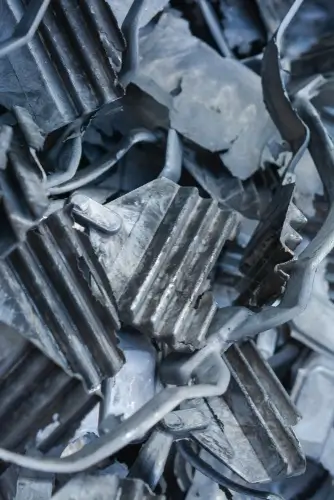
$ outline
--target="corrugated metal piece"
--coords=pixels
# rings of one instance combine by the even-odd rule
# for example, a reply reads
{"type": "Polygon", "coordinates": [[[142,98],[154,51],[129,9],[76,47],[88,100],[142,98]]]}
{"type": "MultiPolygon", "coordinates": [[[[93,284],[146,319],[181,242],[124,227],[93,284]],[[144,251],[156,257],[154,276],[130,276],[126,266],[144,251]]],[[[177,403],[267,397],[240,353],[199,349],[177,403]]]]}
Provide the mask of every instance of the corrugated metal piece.
{"type": "Polygon", "coordinates": [[[19,333],[32,342],[67,372],[82,379],[89,391],[96,389],[104,378],[112,377],[122,367],[123,357],[117,346],[115,331],[119,326],[118,319],[110,287],[107,278],[92,249],[88,237],[73,228],[73,223],[68,207],[44,219],[35,230],[29,231],[26,242],[17,247],[0,265],[1,282],[0,287],[0,321],[16,329],[19,333]]]}
{"type": "MultiPolygon", "coordinates": [[[[0,89],[0,103],[8,108],[17,105],[27,108],[44,132],[49,132],[75,120],[79,116],[90,113],[123,95],[124,91],[117,81],[117,73],[121,64],[121,52],[124,48],[124,41],[111,8],[105,0],[81,0],[77,3],[70,0],[51,1],[37,32],[29,44],[12,52],[7,58],[0,59],[1,84],[0,89]]],[[[0,41],[7,39],[25,11],[26,0],[4,0],[2,4],[0,25],[1,29],[0,41]]]]}
{"type": "Polygon", "coordinates": [[[245,275],[240,286],[242,292],[238,300],[239,305],[250,305],[254,307],[262,306],[270,301],[274,302],[279,296],[288,279],[288,275],[279,269],[278,265],[290,261],[294,256],[294,251],[303,239],[299,232],[307,220],[302,213],[293,202],[295,187],[294,182],[280,186],[267,209],[267,213],[260,222],[245,249],[240,264],[240,270],[245,275]]]}
{"type": "Polygon", "coordinates": [[[37,224],[45,213],[49,205],[46,192],[42,184],[42,174],[25,141],[21,136],[17,134],[13,137],[12,130],[10,127],[2,127],[0,131],[0,138],[2,150],[1,155],[0,177],[0,216],[1,222],[0,257],[7,255],[17,244],[25,239],[26,232],[37,224]]]}
{"type": "Polygon", "coordinates": [[[53,500],[155,500],[164,500],[166,496],[157,495],[153,494],[145,483],[140,480],[132,479],[121,479],[115,475],[105,475],[101,476],[87,476],[77,477],[73,479],[61,490],[57,494],[53,496],[53,500]]]}
{"type": "MultiPolygon", "coordinates": [[[[52,447],[60,443],[64,436],[69,436],[82,419],[98,401],[97,397],[86,393],[80,381],[70,377],[60,368],[30,343],[18,337],[18,343],[13,331],[7,331],[7,340],[1,330],[0,345],[3,353],[0,366],[0,446],[17,451],[24,451],[26,445],[34,440],[38,431],[54,421],[53,416],[58,413],[57,426],[40,444],[41,451],[46,452],[52,447]]],[[[8,464],[1,464],[1,468],[6,467],[8,464]]]]}
{"type": "MultiPolygon", "coordinates": [[[[251,483],[264,482],[302,473],[305,467],[305,459],[299,443],[292,429],[298,422],[299,414],[272,370],[260,354],[253,342],[245,342],[239,345],[233,345],[224,353],[224,358],[231,372],[231,382],[224,396],[202,400],[195,400],[195,406],[203,411],[212,419],[208,428],[202,432],[197,432],[192,435],[204,448],[226,464],[231,469],[245,480],[251,483]]],[[[194,400],[187,403],[187,407],[194,407],[194,400]]]]}
{"type": "Polygon", "coordinates": [[[107,205],[111,210],[119,215],[123,221],[123,226],[117,234],[107,239],[96,232],[92,232],[91,239],[106,269],[119,308],[121,320],[126,324],[133,326],[159,340],[167,342],[176,349],[194,349],[204,343],[208,328],[216,310],[216,304],[208,288],[207,277],[225,242],[235,227],[237,217],[230,211],[220,210],[216,201],[201,198],[196,188],[181,187],[171,181],[162,178],[154,181],[126,195],[107,205]]]}

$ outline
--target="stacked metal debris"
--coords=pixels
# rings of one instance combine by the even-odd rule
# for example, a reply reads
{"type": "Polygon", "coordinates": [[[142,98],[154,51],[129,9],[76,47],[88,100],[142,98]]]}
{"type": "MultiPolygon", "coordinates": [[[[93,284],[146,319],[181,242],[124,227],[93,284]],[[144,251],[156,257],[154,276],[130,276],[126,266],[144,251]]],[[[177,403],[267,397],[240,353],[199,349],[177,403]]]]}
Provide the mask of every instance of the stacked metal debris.
{"type": "Polygon", "coordinates": [[[332,398],[334,376],[333,339],[334,172],[332,72],[333,8],[327,0],[263,0],[81,0],[4,0],[1,5],[0,59],[0,497],[6,499],[187,499],[322,499],[332,496],[334,444],[332,398]]]}

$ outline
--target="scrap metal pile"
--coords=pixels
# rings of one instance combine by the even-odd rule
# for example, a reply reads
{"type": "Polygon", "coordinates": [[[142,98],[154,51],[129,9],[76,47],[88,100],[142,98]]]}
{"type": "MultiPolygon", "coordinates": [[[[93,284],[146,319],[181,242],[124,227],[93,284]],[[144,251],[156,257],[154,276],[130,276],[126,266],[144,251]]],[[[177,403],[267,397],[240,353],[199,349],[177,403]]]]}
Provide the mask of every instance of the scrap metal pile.
{"type": "Polygon", "coordinates": [[[334,497],[334,215],[334,148],[330,133],[334,132],[334,3],[327,0],[25,0],[1,0],[0,19],[0,500],[235,500],[259,498],[271,500],[326,500],[334,497]]]}

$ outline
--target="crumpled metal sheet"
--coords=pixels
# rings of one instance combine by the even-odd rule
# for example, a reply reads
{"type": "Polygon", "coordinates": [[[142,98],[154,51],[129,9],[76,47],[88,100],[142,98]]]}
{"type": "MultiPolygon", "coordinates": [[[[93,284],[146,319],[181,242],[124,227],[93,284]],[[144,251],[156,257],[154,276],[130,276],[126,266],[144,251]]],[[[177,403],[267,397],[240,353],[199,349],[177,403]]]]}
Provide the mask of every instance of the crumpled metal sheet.
{"type": "Polygon", "coordinates": [[[259,168],[261,153],[272,125],[263,103],[260,78],[239,62],[221,57],[216,51],[192,35],[186,21],[171,12],[165,12],[161,17],[157,25],[150,31],[143,34],[140,41],[141,64],[133,82],[170,110],[170,126],[188,139],[213,152],[220,152],[222,160],[232,174],[244,180],[259,168]]]}

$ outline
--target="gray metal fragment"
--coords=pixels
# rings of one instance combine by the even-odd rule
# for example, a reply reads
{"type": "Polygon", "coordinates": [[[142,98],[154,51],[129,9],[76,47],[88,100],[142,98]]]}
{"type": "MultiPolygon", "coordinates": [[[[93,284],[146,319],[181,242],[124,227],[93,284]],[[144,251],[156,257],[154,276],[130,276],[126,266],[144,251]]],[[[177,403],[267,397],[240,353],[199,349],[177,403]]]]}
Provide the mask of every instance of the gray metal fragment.
{"type": "Polygon", "coordinates": [[[277,329],[272,329],[260,333],[257,338],[257,347],[264,358],[264,359],[268,359],[274,354],[278,335],[277,329]]]}
{"type": "Polygon", "coordinates": [[[17,483],[17,488],[16,495],[14,500],[47,500],[51,499],[53,486],[53,480],[50,478],[40,479],[42,478],[38,478],[20,477],[17,483]]]}
{"type": "Polygon", "coordinates": [[[295,317],[291,322],[291,335],[298,340],[308,346],[316,352],[327,355],[334,355],[334,338],[333,334],[334,316],[334,306],[328,295],[328,283],[325,278],[326,268],[326,261],[324,261],[318,270],[315,276],[312,294],[308,306],[303,313],[295,317]]]}
{"type": "Polygon", "coordinates": [[[231,372],[231,382],[225,394],[219,397],[188,401],[182,407],[194,407],[211,416],[210,426],[203,431],[196,431],[192,433],[193,438],[211,454],[248,482],[253,483],[260,483],[286,476],[302,473],[304,466],[304,460],[301,448],[291,428],[298,422],[298,414],[285,391],[267,363],[263,359],[252,342],[245,342],[239,346],[235,345],[226,351],[224,357],[231,372]]]}
{"type": "Polygon", "coordinates": [[[104,400],[101,404],[100,419],[100,429],[118,422],[131,416],[153,397],[157,389],[156,370],[156,352],[151,343],[148,339],[138,332],[132,334],[123,332],[119,336],[120,342],[119,344],[125,356],[126,361],[124,365],[115,377],[108,379],[105,383],[103,389],[104,400]]]}
{"type": "Polygon", "coordinates": [[[74,229],[69,207],[42,220],[36,229],[28,231],[26,241],[13,250],[0,264],[1,285],[0,290],[0,321],[12,328],[34,344],[72,376],[81,378],[89,391],[97,390],[103,379],[113,376],[121,367],[124,359],[117,346],[117,339],[114,332],[120,327],[112,293],[107,277],[94,252],[88,237],[80,231],[74,229]]]}
{"type": "MultiPolygon", "coordinates": [[[[166,7],[170,0],[144,0],[144,5],[141,11],[140,22],[141,27],[145,26],[152,18],[166,7]]],[[[117,21],[119,26],[121,26],[129,10],[133,0],[106,0],[112,9],[117,21]]]]}
{"type": "Polygon", "coordinates": [[[207,278],[224,244],[236,228],[236,214],[230,211],[220,210],[216,201],[201,198],[196,188],[184,188],[162,177],[108,204],[107,207],[120,216],[123,222],[122,227],[117,234],[107,238],[94,231],[91,232],[91,241],[107,272],[119,310],[121,319],[125,325],[131,326],[157,339],[168,343],[178,350],[192,350],[198,348],[205,343],[208,329],[217,307],[210,290],[207,278]]]}
{"type": "Polygon", "coordinates": [[[333,430],[334,418],[334,369],[333,358],[321,355],[313,354],[299,371],[292,392],[292,398],[300,411],[302,418],[295,428],[296,433],[300,441],[307,456],[321,463],[333,476],[334,472],[334,464],[333,460],[334,452],[334,434],[333,430]]]}
{"type": "MultiPolygon", "coordinates": [[[[209,478],[200,472],[195,470],[191,486],[188,491],[185,500],[227,500],[227,498],[217,483],[214,482],[209,478]]],[[[201,450],[199,455],[203,458],[209,455],[203,450],[201,450]]]]}
{"type": "Polygon", "coordinates": [[[133,82],[170,110],[170,123],[173,128],[190,140],[213,152],[222,152],[222,159],[231,172],[242,179],[246,179],[258,169],[261,152],[265,144],[270,120],[262,100],[260,78],[242,64],[235,61],[222,58],[217,52],[191,34],[187,22],[170,12],[163,14],[153,31],[143,34],[140,42],[141,65],[133,82]]]}
{"type": "Polygon", "coordinates": [[[121,220],[119,216],[110,211],[110,210],[94,200],[83,194],[78,193],[71,197],[71,203],[73,206],[73,213],[75,218],[78,218],[83,225],[93,226],[97,229],[108,234],[114,234],[118,232],[121,226],[121,220]]]}
{"type": "Polygon", "coordinates": [[[142,481],[138,480],[120,479],[115,475],[91,476],[87,475],[77,477],[73,479],[62,488],[58,493],[53,496],[53,500],[154,500],[164,500],[165,496],[154,495],[142,481]]]}
{"type": "Polygon", "coordinates": [[[169,432],[176,436],[185,436],[191,432],[201,430],[206,428],[210,422],[207,414],[195,408],[187,408],[189,409],[177,410],[170,413],[163,419],[162,424],[165,429],[169,432]]]}
{"type": "Polygon", "coordinates": [[[148,486],[154,490],[162,477],[173,442],[173,436],[160,430],[154,430],[149,438],[142,447],[133,465],[130,470],[128,477],[131,478],[141,478],[148,486]]]}

